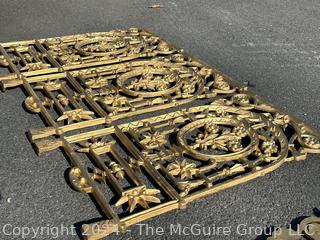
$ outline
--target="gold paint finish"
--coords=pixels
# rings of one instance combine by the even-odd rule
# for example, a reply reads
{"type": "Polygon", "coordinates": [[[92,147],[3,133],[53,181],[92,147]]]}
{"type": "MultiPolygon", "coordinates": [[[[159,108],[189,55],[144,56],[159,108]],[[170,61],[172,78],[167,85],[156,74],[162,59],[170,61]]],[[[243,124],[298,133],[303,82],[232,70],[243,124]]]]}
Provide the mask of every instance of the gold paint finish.
{"type": "Polygon", "coordinates": [[[189,202],[264,175],[276,169],[286,162],[304,160],[308,153],[320,153],[320,133],[258,97],[236,82],[203,62],[188,55],[157,36],[144,30],[133,28],[122,30],[0,44],[0,65],[11,73],[0,78],[2,90],[22,86],[28,94],[25,104],[27,110],[41,115],[48,127],[30,130],[29,137],[38,154],[61,147],[73,164],[69,173],[70,183],[76,191],[92,194],[102,210],[105,220],[84,227],[83,232],[85,239],[98,239],[116,231],[123,231],[131,225],[177,208],[184,209],[189,202]]]}

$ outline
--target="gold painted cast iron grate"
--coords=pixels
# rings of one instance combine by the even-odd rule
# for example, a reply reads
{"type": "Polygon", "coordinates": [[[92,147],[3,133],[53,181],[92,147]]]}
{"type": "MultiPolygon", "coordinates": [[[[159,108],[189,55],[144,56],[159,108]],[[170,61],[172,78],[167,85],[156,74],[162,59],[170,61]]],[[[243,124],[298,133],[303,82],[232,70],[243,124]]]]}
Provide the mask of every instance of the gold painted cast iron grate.
{"type": "Polygon", "coordinates": [[[131,225],[177,208],[184,209],[189,202],[258,177],[274,170],[287,161],[305,160],[307,153],[320,153],[320,133],[251,93],[248,89],[203,62],[188,55],[152,33],[134,28],[122,30],[0,44],[0,65],[8,70],[9,74],[0,78],[2,90],[20,86],[28,93],[24,106],[31,112],[40,114],[48,127],[30,130],[29,137],[38,154],[61,148],[71,160],[72,166],[69,175],[71,184],[77,191],[92,194],[102,210],[104,220],[90,225],[83,229],[87,239],[98,239],[117,231],[124,231],[131,225]]]}

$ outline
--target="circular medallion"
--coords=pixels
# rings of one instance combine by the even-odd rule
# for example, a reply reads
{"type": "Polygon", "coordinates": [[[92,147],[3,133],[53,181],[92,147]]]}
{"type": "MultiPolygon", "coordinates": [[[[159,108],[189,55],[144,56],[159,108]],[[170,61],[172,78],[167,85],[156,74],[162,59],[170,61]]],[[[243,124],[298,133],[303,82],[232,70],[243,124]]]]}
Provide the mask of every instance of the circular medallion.
{"type": "Polygon", "coordinates": [[[87,55],[102,56],[100,57],[111,55],[118,55],[127,51],[128,51],[129,45],[128,41],[127,41],[120,37],[97,37],[95,38],[89,39],[78,42],[75,46],[76,50],[83,55],[87,55]]]}
{"type": "Polygon", "coordinates": [[[194,94],[197,90],[201,82],[202,78],[199,76],[186,69],[184,72],[181,71],[176,68],[151,66],[145,67],[138,67],[130,71],[123,74],[117,78],[117,85],[121,88],[123,92],[131,96],[138,96],[146,98],[158,97],[175,93],[179,93],[183,96],[188,96],[188,94],[194,94]]]}
{"type": "Polygon", "coordinates": [[[236,160],[242,157],[245,157],[251,154],[257,147],[259,143],[259,137],[255,130],[249,126],[247,122],[231,118],[215,117],[208,117],[206,118],[200,119],[190,123],[181,128],[177,135],[178,142],[187,152],[191,156],[197,159],[206,161],[210,160],[221,161],[225,161],[236,160]]]}

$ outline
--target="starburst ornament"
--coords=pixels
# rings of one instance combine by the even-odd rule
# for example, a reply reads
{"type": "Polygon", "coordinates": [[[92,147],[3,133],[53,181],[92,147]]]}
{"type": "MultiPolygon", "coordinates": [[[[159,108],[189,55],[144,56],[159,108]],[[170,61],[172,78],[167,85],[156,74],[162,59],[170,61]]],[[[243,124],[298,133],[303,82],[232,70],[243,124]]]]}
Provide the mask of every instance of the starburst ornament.
{"type": "Polygon", "coordinates": [[[126,203],[128,203],[130,213],[134,211],[138,204],[139,205],[146,209],[150,208],[149,207],[148,202],[157,203],[161,203],[161,200],[153,195],[159,194],[160,192],[159,190],[155,189],[148,189],[143,185],[144,186],[139,186],[126,191],[122,193],[122,196],[114,206],[118,207],[126,203]]]}
{"type": "Polygon", "coordinates": [[[188,179],[192,179],[192,176],[197,173],[196,164],[192,163],[187,163],[187,161],[186,160],[180,161],[182,162],[177,161],[168,165],[167,168],[168,172],[174,176],[178,176],[183,180],[188,179]]]}

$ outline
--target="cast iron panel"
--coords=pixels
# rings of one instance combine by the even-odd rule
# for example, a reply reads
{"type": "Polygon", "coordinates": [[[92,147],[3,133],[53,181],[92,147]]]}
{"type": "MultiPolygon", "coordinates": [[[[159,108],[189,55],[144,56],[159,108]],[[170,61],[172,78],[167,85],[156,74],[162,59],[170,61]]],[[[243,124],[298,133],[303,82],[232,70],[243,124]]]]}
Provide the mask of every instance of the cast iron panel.
{"type": "Polygon", "coordinates": [[[102,33],[93,33],[62,37],[0,44],[0,65],[10,73],[0,78],[2,91],[19,85],[27,92],[25,106],[30,112],[40,114],[48,127],[30,130],[29,137],[38,154],[60,148],[66,153],[72,164],[69,175],[71,185],[77,191],[91,194],[97,200],[105,220],[83,227],[83,235],[88,239],[99,239],[113,232],[126,230],[130,225],[177,208],[185,208],[189,202],[261,176],[276,169],[286,162],[305,159],[308,153],[320,153],[320,136],[319,132],[263,100],[233,80],[199,60],[186,54],[157,36],[144,30],[133,28],[102,33]]]}

